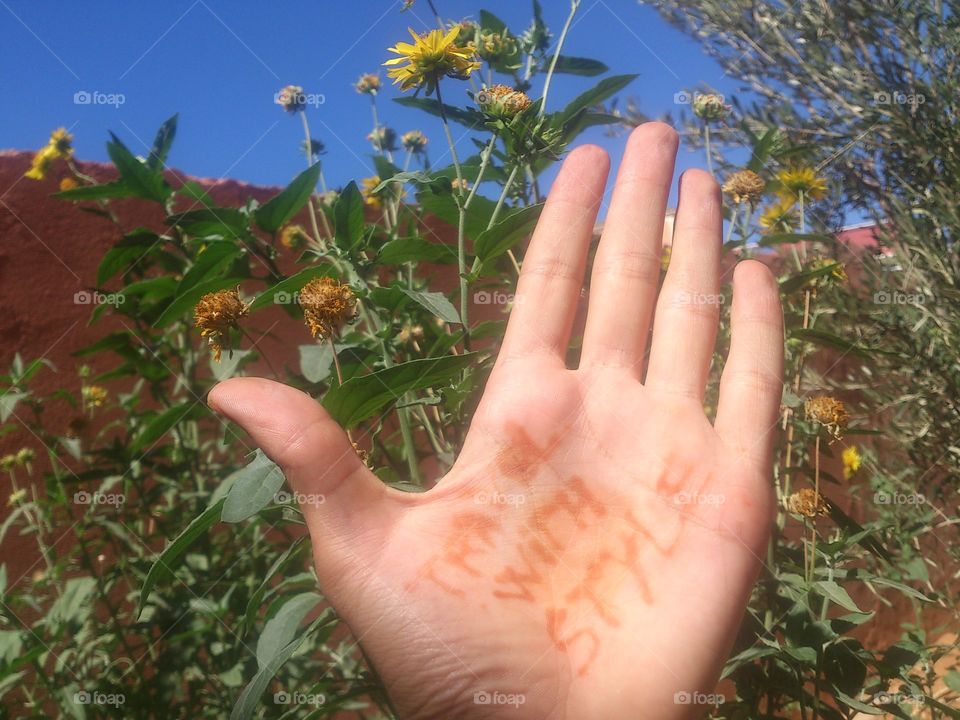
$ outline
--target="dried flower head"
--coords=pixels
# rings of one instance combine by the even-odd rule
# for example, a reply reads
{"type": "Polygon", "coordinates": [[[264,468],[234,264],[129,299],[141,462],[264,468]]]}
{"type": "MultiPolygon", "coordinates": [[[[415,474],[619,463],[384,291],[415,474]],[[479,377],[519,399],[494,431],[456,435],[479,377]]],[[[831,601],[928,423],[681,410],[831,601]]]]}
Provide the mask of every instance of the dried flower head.
{"type": "Polygon", "coordinates": [[[284,227],[280,237],[282,245],[292,250],[296,250],[304,246],[309,240],[309,236],[303,226],[296,224],[291,224],[284,227]]]}
{"type": "Polygon", "coordinates": [[[695,115],[705,121],[715,121],[723,118],[729,113],[730,107],[725,104],[723,96],[715,93],[708,93],[704,94],[697,94],[694,98],[692,104],[692,108],[695,115]]]}
{"type": "Polygon", "coordinates": [[[0,469],[7,472],[11,472],[17,464],[16,456],[12,454],[8,454],[0,457],[0,469]]]}
{"type": "Polygon", "coordinates": [[[469,182],[464,178],[453,178],[451,182],[452,189],[460,191],[465,192],[469,191],[469,182]]]}
{"type": "Polygon", "coordinates": [[[396,339],[401,343],[405,344],[417,340],[422,339],[424,335],[424,331],[422,325],[404,325],[399,332],[396,339]]]}
{"type": "Polygon", "coordinates": [[[365,73],[355,82],[354,87],[358,93],[372,95],[376,95],[381,87],[381,80],[378,74],[370,73],[365,73]]]}
{"type": "Polygon", "coordinates": [[[281,106],[286,112],[293,113],[302,110],[306,104],[306,98],[303,87],[295,85],[289,85],[282,88],[277,94],[274,101],[281,106]]]}
{"type": "Polygon", "coordinates": [[[780,184],[783,197],[790,200],[797,200],[802,192],[805,199],[812,200],[818,200],[824,198],[827,194],[827,183],[825,179],[817,175],[813,168],[807,167],[794,167],[778,171],[776,178],[780,184]]]}
{"type": "Polygon", "coordinates": [[[101,386],[95,385],[84,385],[81,389],[81,396],[84,407],[90,409],[100,407],[105,403],[109,396],[107,389],[101,386]]]}
{"type": "Polygon", "coordinates": [[[25,488],[20,488],[9,495],[7,502],[7,506],[11,507],[17,504],[27,496],[27,492],[25,488]]]}
{"type": "Polygon", "coordinates": [[[371,131],[367,136],[367,140],[370,141],[375,151],[382,152],[392,152],[396,150],[396,144],[397,136],[394,129],[384,126],[380,126],[371,131]]]}
{"type": "Polygon", "coordinates": [[[824,515],[828,513],[828,506],[823,496],[810,488],[804,488],[792,494],[785,499],[784,505],[788,511],[806,517],[812,518],[818,515],[824,515]]]}
{"type": "Polygon", "coordinates": [[[301,289],[299,297],[305,320],[314,338],[324,340],[334,336],[348,323],[354,319],[357,308],[357,299],[350,287],[333,278],[321,277],[310,281],[301,289]]]}
{"type": "Polygon", "coordinates": [[[731,174],[723,185],[721,190],[730,195],[735,204],[749,203],[755,206],[762,196],[765,188],[765,182],[762,177],[752,170],[744,169],[731,174]]]}
{"type": "Polygon", "coordinates": [[[351,442],[352,447],[363,464],[369,468],[371,468],[369,454],[355,442],[351,442]]]}
{"type": "Polygon", "coordinates": [[[438,82],[444,77],[459,79],[466,79],[476,70],[480,70],[480,62],[473,59],[474,51],[473,46],[460,46],[455,43],[461,29],[458,24],[447,32],[438,29],[427,32],[421,35],[409,28],[414,44],[399,42],[388,50],[400,56],[386,61],[384,65],[390,67],[388,74],[404,90],[425,86],[428,95],[434,91],[438,82]]]}
{"type": "Polygon", "coordinates": [[[412,130],[405,133],[401,136],[401,142],[404,148],[414,154],[418,154],[424,151],[428,141],[427,137],[420,130],[412,130]]]}
{"type": "Polygon", "coordinates": [[[531,99],[523,92],[501,84],[497,84],[489,87],[484,87],[476,94],[475,99],[478,106],[483,112],[493,117],[501,119],[511,119],[528,108],[532,103],[531,99]]]}
{"type": "Polygon", "coordinates": [[[321,141],[316,139],[311,139],[309,143],[305,140],[301,142],[301,147],[304,153],[310,157],[311,161],[318,156],[325,154],[326,150],[325,144],[321,141]]]}
{"type": "Polygon", "coordinates": [[[65,191],[74,189],[80,186],[79,185],[78,181],[74,178],[70,176],[66,176],[61,179],[59,183],[59,187],[60,191],[65,191]]]}
{"type": "Polygon", "coordinates": [[[817,423],[827,429],[828,433],[836,439],[841,439],[849,421],[849,415],[843,402],[831,396],[816,396],[805,401],[804,408],[807,419],[817,423]]]}
{"type": "Polygon", "coordinates": [[[25,447],[19,450],[16,454],[16,462],[20,465],[27,465],[35,460],[36,455],[33,449],[25,447]]]}
{"type": "Polygon", "coordinates": [[[844,479],[850,480],[860,468],[862,464],[862,457],[856,445],[850,445],[844,449],[841,455],[843,466],[844,479]]]}
{"type": "Polygon", "coordinates": [[[229,329],[237,328],[240,319],[248,314],[250,306],[241,299],[238,290],[222,290],[210,293],[201,297],[194,309],[195,327],[199,329],[202,337],[208,337],[208,342],[212,346],[215,361],[220,360],[224,343],[229,343],[229,329]]]}

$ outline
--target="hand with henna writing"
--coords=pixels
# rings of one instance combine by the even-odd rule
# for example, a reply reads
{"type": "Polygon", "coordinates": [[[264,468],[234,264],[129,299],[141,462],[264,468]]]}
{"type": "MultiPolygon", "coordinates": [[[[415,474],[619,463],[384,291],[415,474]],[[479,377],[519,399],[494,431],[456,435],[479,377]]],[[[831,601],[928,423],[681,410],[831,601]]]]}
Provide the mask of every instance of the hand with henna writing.
{"type": "Polygon", "coordinates": [[[304,507],[321,588],[351,628],[379,673],[402,718],[656,719],[697,717],[707,709],[683,701],[713,691],[763,557],[772,511],[770,442],[780,400],[783,340],[777,284],[763,264],[745,260],[734,271],[731,348],[723,371],[717,420],[709,422],[701,405],[718,326],[721,201],[717,182],[701,170],[683,174],[669,271],[659,293],[661,234],[678,140],[672,128],[651,122],[630,136],[593,266],[580,366],[569,370],[564,361],[583,284],[588,250],[610,163],[604,151],[587,145],[571,152],[555,182],[526,255],[503,345],[456,465],[434,488],[423,494],[406,494],[387,488],[359,461],[344,433],[309,396],[283,385],[250,377],[226,381],[210,392],[211,407],[240,424],[281,468],[297,493],[325,495],[326,503],[304,507]]]}

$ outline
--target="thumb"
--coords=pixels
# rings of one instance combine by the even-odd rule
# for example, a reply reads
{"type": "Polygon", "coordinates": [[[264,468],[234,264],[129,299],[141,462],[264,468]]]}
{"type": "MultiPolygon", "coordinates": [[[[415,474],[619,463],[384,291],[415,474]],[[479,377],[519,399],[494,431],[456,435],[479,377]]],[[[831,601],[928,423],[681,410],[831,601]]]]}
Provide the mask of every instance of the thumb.
{"type": "Polygon", "coordinates": [[[213,410],[236,423],[244,429],[269,458],[278,464],[296,494],[313,542],[315,559],[320,576],[335,577],[358,549],[387,528],[387,488],[364,465],[342,429],[315,400],[305,393],[283,384],[260,378],[245,377],[229,379],[216,385],[209,393],[208,403],[213,410]]]}

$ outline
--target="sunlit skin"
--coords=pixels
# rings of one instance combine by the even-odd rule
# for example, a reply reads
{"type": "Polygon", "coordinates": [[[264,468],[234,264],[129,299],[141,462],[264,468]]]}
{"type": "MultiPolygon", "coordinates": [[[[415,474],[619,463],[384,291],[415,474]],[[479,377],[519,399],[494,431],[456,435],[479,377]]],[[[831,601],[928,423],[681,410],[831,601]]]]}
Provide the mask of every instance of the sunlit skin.
{"type": "Polygon", "coordinates": [[[770,452],[781,388],[783,336],[777,285],[767,268],[754,261],[741,262],[734,274],[731,348],[723,371],[717,419],[712,425],[701,407],[717,329],[722,220],[718,185],[705,171],[683,174],[670,266],[658,298],[661,238],[678,137],[664,124],[651,123],[634,130],[627,144],[592,271],[588,313],[579,367],[569,370],[564,360],[584,282],[586,258],[610,163],[604,151],[585,145],[568,154],[525,257],[506,336],[461,454],[452,470],[429,493],[405,494],[386,488],[358,459],[343,432],[307,394],[267,380],[237,377],[211,391],[210,406],[241,425],[282,469],[297,493],[324,495],[325,503],[303,506],[322,589],[350,627],[382,678],[402,718],[661,719],[699,717],[707,708],[675,703],[676,693],[712,693],[763,557],[772,510],[770,452]]]}

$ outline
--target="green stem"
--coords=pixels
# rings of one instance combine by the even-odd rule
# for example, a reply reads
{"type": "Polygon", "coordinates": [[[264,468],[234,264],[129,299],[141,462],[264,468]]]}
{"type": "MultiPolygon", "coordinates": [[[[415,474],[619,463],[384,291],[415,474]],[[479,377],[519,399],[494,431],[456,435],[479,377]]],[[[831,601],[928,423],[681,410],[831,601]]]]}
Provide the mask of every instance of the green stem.
{"type": "Polygon", "coordinates": [[[710,127],[709,121],[704,121],[705,145],[705,149],[707,164],[707,169],[710,174],[713,175],[713,170],[710,127]]]}
{"type": "Polygon", "coordinates": [[[739,209],[739,204],[735,204],[732,210],[728,229],[726,238],[723,244],[728,244],[731,240],[733,232],[736,222],[737,216],[739,209]]]}
{"type": "Polygon", "coordinates": [[[540,116],[544,115],[547,104],[547,99],[550,86],[561,51],[567,35],[580,4],[581,0],[571,0],[571,10],[567,18],[560,35],[549,67],[546,75],[539,114],[540,116]]]}
{"type": "MultiPolygon", "coordinates": [[[[313,196],[313,191],[308,199],[307,205],[312,228],[318,247],[325,250],[325,244],[322,239],[319,231],[316,212],[314,207],[313,196]]],[[[299,114],[301,118],[305,136],[307,165],[309,169],[313,164],[312,139],[305,111],[301,110],[299,114]]],[[[321,213],[325,232],[327,237],[331,237],[331,233],[326,219],[326,215],[321,213]]]]}

